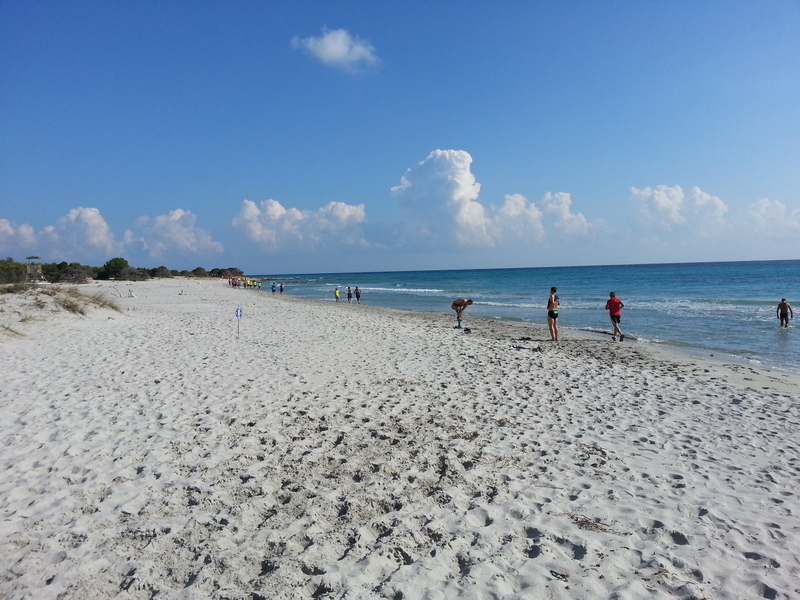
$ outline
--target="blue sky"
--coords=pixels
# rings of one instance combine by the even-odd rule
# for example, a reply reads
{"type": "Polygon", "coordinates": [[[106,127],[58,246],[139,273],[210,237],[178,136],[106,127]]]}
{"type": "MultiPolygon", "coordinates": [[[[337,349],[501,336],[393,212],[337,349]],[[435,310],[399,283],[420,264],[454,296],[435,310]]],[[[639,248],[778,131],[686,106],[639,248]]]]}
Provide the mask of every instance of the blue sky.
{"type": "Polygon", "coordinates": [[[49,2],[5,0],[0,6],[0,255],[97,264],[120,255],[136,266],[181,268],[238,266],[250,273],[272,273],[545,266],[689,261],[800,258],[800,3],[795,1],[621,2],[248,2],[49,2]]]}

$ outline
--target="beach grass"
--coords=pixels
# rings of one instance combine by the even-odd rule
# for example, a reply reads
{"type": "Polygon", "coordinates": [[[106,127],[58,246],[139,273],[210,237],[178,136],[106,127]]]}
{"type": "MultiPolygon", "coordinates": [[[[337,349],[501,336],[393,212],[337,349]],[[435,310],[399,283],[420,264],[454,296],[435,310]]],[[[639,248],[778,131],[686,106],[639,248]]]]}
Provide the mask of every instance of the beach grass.
{"type": "Polygon", "coordinates": [[[0,331],[5,334],[16,337],[24,337],[24,334],[6,325],[0,325],[0,331]]]}
{"type": "Polygon", "coordinates": [[[18,294],[23,293],[33,288],[34,286],[28,283],[14,283],[6,285],[0,286],[0,294],[18,294]]]}
{"type": "Polygon", "coordinates": [[[86,316],[91,309],[107,309],[122,313],[121,307],[115,299],[101,291],[83,292],[74,287],[48,286],[42,286],[26,283],[18,283],[0,287],[0,294],[7,299],[2,301],[12,313],[18,314],[20,323],[26,323],[42,319],[45,312],[62,310],[80,316],[86,316]]]}

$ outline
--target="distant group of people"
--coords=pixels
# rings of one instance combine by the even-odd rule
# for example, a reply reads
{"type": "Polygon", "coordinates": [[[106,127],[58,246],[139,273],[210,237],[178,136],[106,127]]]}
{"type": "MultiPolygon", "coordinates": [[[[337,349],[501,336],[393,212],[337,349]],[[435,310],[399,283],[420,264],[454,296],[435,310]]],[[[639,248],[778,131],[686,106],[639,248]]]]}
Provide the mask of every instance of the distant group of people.
{"type": "MultiPolygon", "coordinates": [[[[236,288],[243,289],[255,289],[261,292],[262,288],[262,281],[260,280],[245,278],[229,278],[229,285],[236,288]]],[[[284,283],[277,284],[274,281],[271,285],[271,290],[274,295],[278,290],[281,296],[284,292],[284,283]]]]}
{"type": "MultiPolygon", "coordinates": [[[[605,305],[605,310],[609,311],[610,320],[613,326],[612,341],[622,341],[626,338],[620,328],[621,320],[621,311],[625,304],[617,297],[615,292],[609,292],[609,299],[605,305]]],[[[560,302],[556,287],[551,287],[547,303],[547,319],[550,336],[550,341],[559,341],[558,321],[560,302]]],[[[776,311],[781,327],[788,328],[790,319],[793,318],[793,311],[791,306],[784,297],[778,305],[776,311]]],[[[459,298],[453,302],[450,308],[456,312],[457,325],[453,327],[461,330],[464,310],[475,302],[471,299],[459,298]]]]}
{"type": "MultiPolygon", "coordinates": [[[[355,297],[357,304],[361,304],[360,300],[361,298],[361,291],[357,285],[353,291],[348,285],[346,294],[348,303],[352,303],[353,297],[355,297]]],[[[334,291],[335,302],[340,302],[340,291],[337,286],[334,291]]]]}
{"type": "Polygon", "coordinates": [[[229,285],[236,288],[243,289],[256,289],[261,290],[262,284],[260,280],[251,279],[247,278],[229,278],[229,285]]]}

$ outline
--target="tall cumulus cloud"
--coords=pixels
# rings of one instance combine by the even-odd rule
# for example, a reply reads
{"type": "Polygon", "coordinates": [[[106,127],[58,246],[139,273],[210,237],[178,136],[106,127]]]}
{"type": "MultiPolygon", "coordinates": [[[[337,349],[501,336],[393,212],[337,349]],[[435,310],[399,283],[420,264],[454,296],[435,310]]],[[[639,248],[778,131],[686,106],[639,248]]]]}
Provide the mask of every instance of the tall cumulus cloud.
{"type": "Polygon", "coordinates": [[[538,205],[520,194],[508,194],[500,207],[486,206],[478,200],[482,188],[471,171],[472,157],[464,150],[434,150],[425,159],[406,171],[399,185],[391,189],[411,225],[422,239],[438,242],[453,240],[463,246],[494,246],[515,240],[542,241],[546,238],[545,220],[549,218],[562,234],[572,236],[589,234],[598,224],[591,222],[582,214],[573,212],[571,195],[563,192],[547,193],[538,205]]]}

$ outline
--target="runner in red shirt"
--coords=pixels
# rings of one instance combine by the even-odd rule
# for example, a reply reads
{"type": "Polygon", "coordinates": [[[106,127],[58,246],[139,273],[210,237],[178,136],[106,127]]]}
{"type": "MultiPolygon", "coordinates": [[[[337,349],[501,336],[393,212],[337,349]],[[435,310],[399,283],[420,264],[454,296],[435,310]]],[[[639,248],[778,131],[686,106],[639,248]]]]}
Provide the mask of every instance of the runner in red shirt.
{"type": "Polygon", "coordinates": [[[610,298],[606,304],[605,309],[609,310],[611,322],[612,322],[614,329],[611,340],[616,341],[618,334],[620,342],[624,340],[624,335],[621,331],[620,327],[621,315],[621,309],[625,306],[623,302],[617,298],[615,292],[610,292],[610,298]]]}

